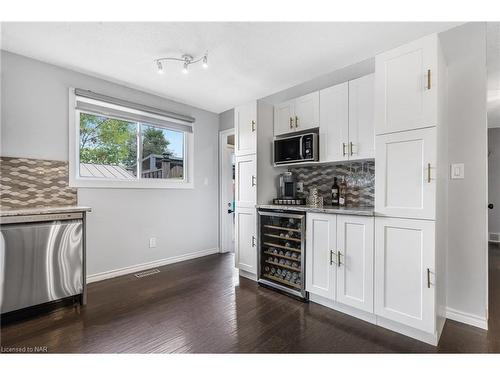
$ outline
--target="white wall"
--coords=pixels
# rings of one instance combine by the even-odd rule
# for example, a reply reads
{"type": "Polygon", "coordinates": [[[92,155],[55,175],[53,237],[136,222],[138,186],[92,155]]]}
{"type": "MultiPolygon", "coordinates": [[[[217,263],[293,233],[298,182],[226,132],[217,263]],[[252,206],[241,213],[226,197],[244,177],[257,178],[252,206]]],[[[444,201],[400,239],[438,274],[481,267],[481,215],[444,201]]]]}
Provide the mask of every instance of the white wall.
{"type": "Polygon", "coordinates": [[[167,189],[78,189],[78,204],[91,206],[93,211],[88,217],[87,240],[87,273],[91,275],[125,267],[217,248],[217,168],[217,159],[219,118],[216,114],[185,105],[73,71],[2,51],[1,115],[2,125],[1,140],[2,156],[25,157],[58,160],[68,160],[68,87],[89,89],[101,93],[195,117],[194,189],[183,190],[167,189]],[[157,248],[148,249],[148,241],[151,236],[157,237],[157,248]]]}
{"type": "Polygon", "coordinates": [[[494,209],[489,210],[488,221],[488,229],[490,233],[500,233],[500,128],[490,128],[488,131],[488,148],[489,152],[488,163],[488,197],[489,203],[494,204],[494,209]]]}
{"type": "Polygon", "coordinates": [[[465,163],[465,180],[449,180],[448,195],[448,212],[449,248],[447,260],[447,307],[480,319],[487,317],[487,155],[486,68],[486,23],[469,23],[441,33],[441,40],[448,66],[448,88],[447,92],[448,106],[447,118],[448,126],[448,155],[450,163],[465,163]]]}
{"type": "Polygon", "coordinates": [[[219,131],[221,131],[234,128],[234,109],[231,109],[226,111],[219,114],[219,131]]]}

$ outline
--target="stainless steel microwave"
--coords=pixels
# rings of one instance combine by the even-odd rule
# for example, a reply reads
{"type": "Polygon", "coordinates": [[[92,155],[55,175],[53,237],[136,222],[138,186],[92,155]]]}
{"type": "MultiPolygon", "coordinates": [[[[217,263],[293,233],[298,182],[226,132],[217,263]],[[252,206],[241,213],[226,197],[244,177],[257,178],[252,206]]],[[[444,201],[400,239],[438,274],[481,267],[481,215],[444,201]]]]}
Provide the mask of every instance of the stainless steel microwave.
{"type": "Polygon", "coordinates": [[[274,139],[274,164],[278,165],[283,164],[313,161],[318,161],[319,154],[318,145],[318,134],[313,133],[290,136],[283,138],[274,139]]]}

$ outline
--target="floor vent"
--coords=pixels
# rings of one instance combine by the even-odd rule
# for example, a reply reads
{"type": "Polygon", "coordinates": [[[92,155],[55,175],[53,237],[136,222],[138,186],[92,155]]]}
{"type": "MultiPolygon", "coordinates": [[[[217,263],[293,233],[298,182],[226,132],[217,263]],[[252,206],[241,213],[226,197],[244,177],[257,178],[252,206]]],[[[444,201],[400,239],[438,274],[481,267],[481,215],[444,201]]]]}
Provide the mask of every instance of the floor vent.
{"type": "Polygon", "coordinates": [[[137,278],[141,278],[153,275],[161,272],[157,269],[151,269],[149,270],[148,270],[134,274],[135,277],[137,278]]]}
{"type": "Polygon", "coordinates": [[[499,243],[500,241],[500,233],[491,233],[490,231],[489,236],[489,242],[494,242],[499,243]]]}

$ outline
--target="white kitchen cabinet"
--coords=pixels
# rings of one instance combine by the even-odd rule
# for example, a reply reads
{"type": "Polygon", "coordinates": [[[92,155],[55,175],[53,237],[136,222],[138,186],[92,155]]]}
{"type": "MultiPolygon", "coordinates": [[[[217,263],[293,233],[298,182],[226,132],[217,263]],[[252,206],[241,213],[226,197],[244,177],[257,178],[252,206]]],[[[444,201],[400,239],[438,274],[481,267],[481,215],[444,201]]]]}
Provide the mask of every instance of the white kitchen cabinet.
{"type": "Polygon", "coordinates": [[[274,106],[274,136],[277,136],[285,134],[309,129],[319,127],[319,92],[317,91],[276,105],[274,106]]]}
{"type": "Polygon", "coordinates": [[[251,102],[234,108],[235,139],[235,156],[238,156],[256,153],[256,142],[257,134],[256,130],[257,122],[257,104],[256,100],[251,102]]]}
{"type": "Polygon", "coordinates": [[[235,158],[235,195],[236,207],[255,207],[257,196],[257,190],[256,186],[257,182],[256,177],[257,170],[256,169],[256,153],[251,155],[239,156],[235,158]]]}
{"type": "Polygon", "coordinates": [[[319,92],[318,91],[296,98],[294,102],[294,122],[296,131],[301,131],[313,128],[319,127],[319,104],[319,92]]]}
{"type": "Polygon", "coordinates": [[[375,313],[380,316],[429,333],[434,333],[436,317],[435,306],[435,223],[431,221],[376,217],[375,225],[375,313]]]}
{"type": "Polygon", "coordinates": [[[320,91],[320,127],[319,131],[320,153],[320,161],[324,162],[348,160],[349,156],[348,148],[349,144],[349,93],[348,95],[349,86],[347,82],[324,89],[320,91]]]}
{"type": "Polygon", "coordinates": [[[337,244],[336,248],[337,254],[337,289],[336,298],[338,302],[351,306],[358,309],[373,313],[373,264],[374,242],[374,218],[370,217],[343,215],[337,215],[337,244]]]}
{"type": "Polygon", "coordinates": [[[333,162],[347,160],[356,160],[374,158],[374,75],[370,74],[357,79],[324,89],[320,91],[320,162],[333,162]]]}
{"type": "Polygon", "coordinates": [[[349,114],[348,118],[349,140],[349,145],[348,150],[349,156],[349,160],[364,159],[374,158],[375,148],[374,107],[374,74],[370,74],[354,80],[349,81],[349,114]]]}
{"type": "Polygon", "coordinates": [[[275,136],[289,133],[294,131],[294,111],[293,100],[285,102],[279,104],[274,107],[274,134],[275,136]]]}
{"type": "Polygon", "coordinates": [[[240,207],[236,206],[235,215],[235,252],[236,250],[235,258],[236,268],[252,274],[257,274],[257,263],[256,214],[255,208],[240,207]]]}
{"type": "Polygon", "coordinates": [[[375,124],[376,134],[382,134],[415,129],[437,125],[437,102],[438,58],[438,40],[437,35],[433,34],[378,55],[375,61],[375,124]]]}
{"type": "Polygon", "coordinates": [[[336,285],[336,254],[335,250],[336,246],[336,215],[316,213],[307,213],[306,220],[306,290],[317,295],[333,300],[335,299],[336,285]]]}
{"type": "Polygon", "coordinates": [[[425,219],[435,220],[436,184],[436,127],[376,136],[376,158],[377,172],[375,176],[375,211],[380,215],[394,217],[425,219]]]}

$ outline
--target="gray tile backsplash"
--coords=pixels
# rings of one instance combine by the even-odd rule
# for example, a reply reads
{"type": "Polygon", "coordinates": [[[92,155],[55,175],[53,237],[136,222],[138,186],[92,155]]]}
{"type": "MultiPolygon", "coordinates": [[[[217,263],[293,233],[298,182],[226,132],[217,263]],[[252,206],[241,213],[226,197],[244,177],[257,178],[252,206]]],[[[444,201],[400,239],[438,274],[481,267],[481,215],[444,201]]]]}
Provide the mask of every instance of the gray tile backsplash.
{"type": "Polygon", "coordinates": [[[293,167],[288,169],[295,173],[298,182],[303,182],[304,186],[304,193],[298,193],[299,197],[305,198],[309,194],[309,190],[313,187],[317,187],[324,200],[325,205],[331,205],[331,189],[334,177],[338,177],[338,182],[340,182],[340,177],[343,176],[347,178],[350,175],[355,178],[359,177],[364,172],[369,171],[372,178],[368,183],[357,187],[355,183],[348,184],[347,204],[354,206],[374,206],[374,184],[375,164],[374,160],[360,162],[347,162],[340,164],[324,164],[320,165],[293,167]]]}

